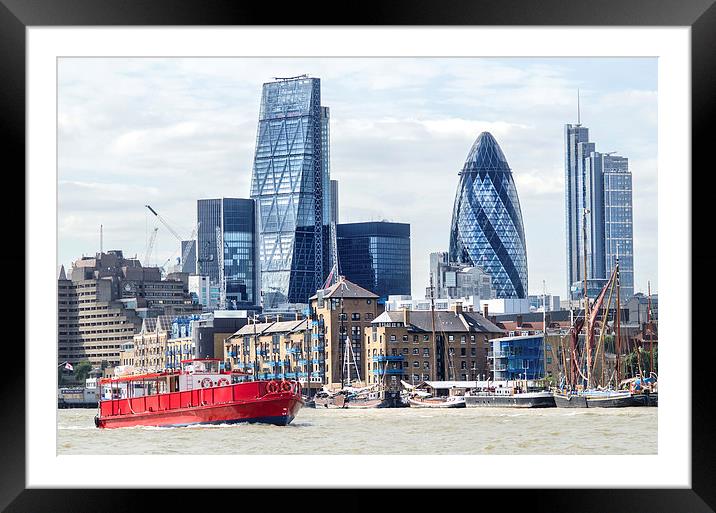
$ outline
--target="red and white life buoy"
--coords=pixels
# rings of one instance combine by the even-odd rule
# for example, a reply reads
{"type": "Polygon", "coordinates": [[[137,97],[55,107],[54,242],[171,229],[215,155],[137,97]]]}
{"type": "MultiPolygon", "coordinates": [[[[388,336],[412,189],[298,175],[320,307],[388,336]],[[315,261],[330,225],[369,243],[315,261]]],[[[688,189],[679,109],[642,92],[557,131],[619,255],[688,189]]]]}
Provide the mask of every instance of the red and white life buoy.
{"type": "Polygon", "coordinates": [[[214,386],[213,382],[210,378],[206,377],[201,380],[201,384],[202,388],[208,388],[214,386]]]}
{"type": "Polygon", "coordinates": [[[230,384],[230,382],[227,378],[223,377],[219,379],[217,385],[220,386],[226,386],[230,384]]]}
{"type": "Polygon", "coordinates": [[[268,393],[275,393],[279,391],[279,384],[275,381],[271,381],[267,384],[266,388],[268,393]]]}
{"type": "Polygon", "coordinates": [[[281,390],[284,392],[290,392],[292,388],[292,386],[291,382],[287,381],[283,381],[281,385],[281,390]]]}

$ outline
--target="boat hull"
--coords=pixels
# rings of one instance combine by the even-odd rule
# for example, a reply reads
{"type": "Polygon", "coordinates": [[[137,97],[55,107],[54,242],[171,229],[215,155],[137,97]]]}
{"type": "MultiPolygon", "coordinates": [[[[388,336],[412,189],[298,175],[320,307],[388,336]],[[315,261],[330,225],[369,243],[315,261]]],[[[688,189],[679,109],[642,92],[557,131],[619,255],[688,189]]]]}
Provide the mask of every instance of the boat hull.
{"type": "Polygon", "coordinates": [[[466,401],[455,401],[449,402],[445,401],[441,401],[419,400],[410,398],[409,403],[411,408],[415,407],[418,408],[462,408],[466,407],[466,401]]]}
{"type": "Polygon", "coordinates": [[[242,422],[265,423],[277,425],[288,425],[295,417],[304,404],[304,399],[295,389],[267,392],[267,383],[257,381],[218,387],[213,387],[130,398],[112,399],[100,401],[99,414],[95,419],[95,425],[100,428],[114,428],[140,426],[172,427],[205,424],[229,424],[242,422]]]}
{"type": "Polygon", "coordinates": [[[272,399],[257,401],[238,402],[233,404],[212,405],[138,414],[118,415],[97,419],[97,427],[104,428],[114,428],[140,426],[175,427],[205,424],[229,424],[245,422],[250,423],[265,423],[283,426],[287,425],[293,420],[303,404],[303,400],[299,397],[293,395],[286,397],[277,397],[272,399]]]}
{"type": "Polygon", "coordinates": [[[479,395],[473,396],[465,395],[466,407],[492,407],[529,408],[540,408],[555,407],[555,398],[550,394],[517,394],[504,396],[496,395],[479,395]]]}
{"type": "Polygon", "coordinates": [[[637,398],[630,394],[612,395],[565,394],[554,393],[554,400],[557,407],[564,408],[612,408],[627,407],[642,406],[643,402],[637,398]]]}

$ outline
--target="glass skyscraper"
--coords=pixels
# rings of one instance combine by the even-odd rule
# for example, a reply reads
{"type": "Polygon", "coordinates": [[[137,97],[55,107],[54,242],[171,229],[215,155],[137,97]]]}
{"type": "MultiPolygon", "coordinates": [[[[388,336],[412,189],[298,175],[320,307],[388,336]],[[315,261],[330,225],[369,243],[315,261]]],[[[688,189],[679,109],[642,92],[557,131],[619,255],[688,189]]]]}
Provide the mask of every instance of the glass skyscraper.
{"type": "Polygon", "coordinates": [[[327,273],[329,250],[328,226],[330,217],[329,109],[321,106],[320,79],[303,76],[279,79],[263,85],[252,177],[251,196],[257,203],[260,242],[259,247],[263,301],[264,308],[270,309],[286,303],[308,303],[308,298],[320,288],[327,273]]]}
{"type": "Polygon", "coordinates": [[[349,280],[383,298],[389,295],[411,295],[410,236],[410,225],[405,223],[379,222],[342,223],[337,226],[337,241],[339,265],[339,272],[349,280]]]}
{"type": "Polygon", "coordinates": [[[584,266],[584,252],[586,246],[586,273],[588,281],[596,283],[608,279],[619,257],[621,292],[623,297],[628,298],[634,293],[633,257],[632,188],[631,174],[628,169],[628,159],[611,153],[600,153],[595,150],[595,143],[589,141],[588,129],[579,125],[566,124],[565,129],[565,185],[567,245],[568,288],[571,298],[581,298],[583,294],[584,266]]]}
{"type": "Polygon", "coordinates": [[[252,199],[221,198],[197,200],[197,219],[200,224],[197,236],[197,267],[199,275],[208,276],[211,283],[219,286],[219,263],[216,228],[220,229],[223,241],[224,278],[226,283],[226,307],[230,309],[241,309],[257,305],[260,287],[257,260],[257,242],[256,229],[255,204],[252,199]]]}
{"type": "Polygon", "coordinates": [[[525,238],[520,205],[511,171],[499,145],[489,132],[483,132],[478,136],[469,153],[461,173],[454,204],[450,236],[449,258],[451,262],[462,263],[480,267],[491,275],[496,299],[527,298],[528,275],[525,238]]]}

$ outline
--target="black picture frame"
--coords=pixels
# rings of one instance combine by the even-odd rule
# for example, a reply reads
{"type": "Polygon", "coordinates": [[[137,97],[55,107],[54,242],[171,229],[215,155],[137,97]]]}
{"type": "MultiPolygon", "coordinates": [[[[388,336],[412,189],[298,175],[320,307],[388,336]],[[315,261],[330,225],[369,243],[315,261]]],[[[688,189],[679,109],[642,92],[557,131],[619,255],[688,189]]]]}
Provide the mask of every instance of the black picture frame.
{"type": "MultiPolygon", "coordinates": [[[[716,0],[485,0],[440,2],[435,0],[395,0],[388,2],[361,2],[344,15],[338,3],[310,2],[311,8],[296,4],[291,8],[278,8],[272,3],[228,1],[128,0],[0,0],[0,138],[5,144],[3,174],[6,197],[25,190],[24,174],[25,164],[25,28],[35,26],[202,25],[408,25],[691,26],[692,132],[692,169],[703,167],[707,174],[713,166],[709,129],[716,112],[716,0]]],[[[233,507],[240,495],[242,504],[249,504],[261,495],[267,507],[285,508],[296,502],[296,490],[272,491],[270,499],[262,492],[243,490],[131,490],[25,489],[25,357],[13,332],[18,322],[15,315],[9,327],[14,340],[6,340],[5,355],[13,358],[12,365],[3,366],[3,412],[0,424],[0,508],[10,511],[124,511],[139,504],[154,511],[185,504],[194,494],[201,494],[218,507],[233,507]]],[[[710,393],[694,393],[712,390],[709,367],[714,357],[713,343],[707,339],[698,352],[692,350],[692,457],[691,489],[569,489],[469,490],[453,507],[479,508],[495,500],[509,509],[531,511],[629,512],[707,512],[716,507],[716,453],[709,413],[711,405],[710,393]]],[[[349,504],[352,511],[372,506],[365,490],[332,490],[321,490],[320,508],[344,507],[334,504],[349,504]],[[348,494],[364,500],[348,500],[348,494]]],[[[18,261],[25,259],[24,243],[26,233],[19,223],[5,223],[5,239],[15,241],[0,257],[3,269],[16,268],[18,261]]],[[[381,507],[390,507],[389,502],[411,507],[414,500],[430,500],[427,490],[414,490],[380,498],[381,507]]],[[[692,219],[696,223],[693,205],[708,204],[709,187],[692,188],[692,219]]],[[[693,269],[713,266],[710,252],[692,253],[693,269]]],[[[691,343],[691,311],[685,318],[684,347],[691,343]]],[[[24,321],[51,316],[27,310],[24,321]]],[[[625,475],[649,469],[615,469],[625,475]]],[[[277,487],[290,487],[290,483],[277,479],[277,487]]],[[[679,170],[688,179],[694,180],[690,170],[679,170]]],[[[562,469],[587,473],[590,469],[562,469]]],[[[19,272],[11,278],[20,281],[19,272]]]]}

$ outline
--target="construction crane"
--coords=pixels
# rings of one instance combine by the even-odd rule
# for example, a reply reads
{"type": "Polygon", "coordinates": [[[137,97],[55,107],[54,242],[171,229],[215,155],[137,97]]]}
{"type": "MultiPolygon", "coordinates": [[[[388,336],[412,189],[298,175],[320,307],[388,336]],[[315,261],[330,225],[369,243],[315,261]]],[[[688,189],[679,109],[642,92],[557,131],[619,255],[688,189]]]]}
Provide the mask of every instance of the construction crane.
{"type": "MultiPolygon", "coordinates": [[[[181,244],[183,240],[179,234],[173,229],[163,217],[159,214],[149,205],[145,205],[146,208],[153,213],[181,244]]],[[[190,234],[189,242],[182,253],[181,264],[184,265],[193,245],[200,223],[198,223],[193,230],[191,236],[190,234]]]]}
{"type": "Polygon", "coordinates": [[[145,251],[144,260],[144,265],[149,267],[149,260],[151,255],[158,231],[158,227],[154,227],[152,234],[151,234],[145,251]]]}
{"type": "Polygon", "coordinates": [[[216,240],[217,254],[219,278],[219,286],[220,290],[219,303],[219,309],[223,309],[226,308],[226,286],[224,268],[224,248],[222,232],[220,226],[216,226],[216,240]]]}

